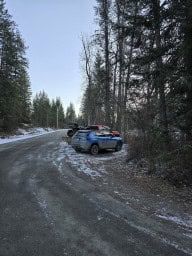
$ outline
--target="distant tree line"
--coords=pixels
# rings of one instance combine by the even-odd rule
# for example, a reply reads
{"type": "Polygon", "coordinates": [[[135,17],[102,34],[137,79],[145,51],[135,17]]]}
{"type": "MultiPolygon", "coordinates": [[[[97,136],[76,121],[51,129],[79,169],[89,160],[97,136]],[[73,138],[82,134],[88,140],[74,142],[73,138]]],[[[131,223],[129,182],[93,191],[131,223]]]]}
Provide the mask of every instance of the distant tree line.
{"type": "Polygon", "coordinates": [[[78,117],[76,115],[74,106],[71,102],[66,110],[66,114],[64,111],[63,105],[62,104],[60,98],[56,98],[56,100],[53,99],[52,101],[49,99],[47,94],[43,91],[44,92],[37,93],[33,100],[32,107],[32,109],[31,120],[34,126],[47,127],[58,128],[62,128],[66,125],[72,122],[77,122],[78,117]]]}
{"type": "Polygon", "coordinates": [[[192,162],[191,158],[192,152],[192,0],[97,0],[95,11],[98,28],[91,38],[82,37],[83,51],[83,61],[86,78],[84,94],[82,102],[82,115],[88,123],[104,123],[118,129],[129,142],[132,149],[130,153],[130,159],[137,157],[148,157],[151,161],[153,171],[159,165],[162,169],[161,160],[166,161],[166,167],[170,172],[170,176],[173,176],[176,169],[176,179],[178,179],[178,173],[191,173],[186,178],[190,177],[192,183],[192,162]],[[133,136],[133,129],[135,129],[135,136],[133,136]],[[129,135],[132,129],[132,136],[129,135]]]}

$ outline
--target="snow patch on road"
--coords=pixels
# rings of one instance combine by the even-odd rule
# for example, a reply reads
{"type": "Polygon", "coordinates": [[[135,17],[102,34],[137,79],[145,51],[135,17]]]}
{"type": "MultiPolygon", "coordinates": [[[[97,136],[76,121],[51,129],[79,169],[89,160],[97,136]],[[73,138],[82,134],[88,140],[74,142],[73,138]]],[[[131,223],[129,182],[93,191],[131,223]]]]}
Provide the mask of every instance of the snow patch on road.
{"type": "Polygon", "coordinates": [[[91,165],[95,163],[95,159],[92,158],[95,158],[87,154],[85,154],[77,153],[69,144],[65,142],[61,142],[60,145],[60,151],[59,149],[60,154],[64,155],[65,156],[65,160],[74,168],[78,171],[90,176],[91,176],[91,178],[101,177],[103,172],[105,171],[104,167],[102,165],[98,168],[97,166],[97,170],[92,168],[91,165]]]}
{"type": "Polygon", "coordinates": [[[192,228],[192,219],[185,219],[182,217],[173,216],[169,215],[164,215],[158,214],[157,216],[162,219],[174,222],[179,225],[189,228],[192,228]]]}
{"type": "Polygon", "coordinates": [[[185,236],[191,239],[192,239],[192,233],[184,233],[185,236]]]}
{"type": "Polygon", "coordinates": [[[31,177],[29,181],[29,185],[30,185],[33,196],[36,198],[37,202],[45,217],[48,222],[52,225],[53,225],[53,223],[50,219],[48,211],[48,206],[46,201],[45,200],[38,191],[37,188],[35,177],[31,177]]]}

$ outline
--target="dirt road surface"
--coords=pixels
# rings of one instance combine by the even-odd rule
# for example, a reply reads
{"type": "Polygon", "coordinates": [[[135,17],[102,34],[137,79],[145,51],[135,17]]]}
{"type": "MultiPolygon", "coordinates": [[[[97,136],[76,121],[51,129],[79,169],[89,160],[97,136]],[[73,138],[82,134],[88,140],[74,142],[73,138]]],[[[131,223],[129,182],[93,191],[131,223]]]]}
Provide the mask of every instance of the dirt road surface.
{"type": "Polygon", "coordinates": [[[121,165],[125,156],[124,151],[115,153],[111,152],[102,154],[96,157],[74,152],[68,143],[62,140],[63,132],[59,131],[31,139],[0,145],[0,256],[60,256],[64,255],[75,256],[99,256],[106,255],[110,256],[169,255],[192,255],[192,235],[190,214],[191,208],[190,196],[186,199],[184,190],[183,201],[179,193],[179,200],[177,205],[172,195],[177,195],[174,190],[166,192],[156,183],[146,176],[126,175],[129,168],[121,165]],[[174,221],[167,217],[172,212],[183,215],[180,222],[174,221]],[[148,185],[153,183],[153,188],[148,185]]]}

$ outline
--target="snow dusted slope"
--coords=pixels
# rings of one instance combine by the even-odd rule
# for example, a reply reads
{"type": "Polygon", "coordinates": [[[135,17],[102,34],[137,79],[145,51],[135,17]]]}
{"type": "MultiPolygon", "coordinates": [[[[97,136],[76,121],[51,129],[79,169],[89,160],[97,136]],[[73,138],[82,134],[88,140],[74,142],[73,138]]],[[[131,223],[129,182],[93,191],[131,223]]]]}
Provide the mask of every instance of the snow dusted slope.
{"type": "MultiPolygon", "coordinates": [[[[20,135],[16,135],[7,137],[0,138],[0,144],[8,143],[20,140],[28,139],[30,138],[39,136],[45,134],[54,132],[57,131],[51,128],[40,128],[36,127],[38,128],[32,128],[25,130],[27,129],[18,129],[18,134],[20,135]]],[[[67,133],[67,129],[63,129],[64,133],[67,133]]]]}

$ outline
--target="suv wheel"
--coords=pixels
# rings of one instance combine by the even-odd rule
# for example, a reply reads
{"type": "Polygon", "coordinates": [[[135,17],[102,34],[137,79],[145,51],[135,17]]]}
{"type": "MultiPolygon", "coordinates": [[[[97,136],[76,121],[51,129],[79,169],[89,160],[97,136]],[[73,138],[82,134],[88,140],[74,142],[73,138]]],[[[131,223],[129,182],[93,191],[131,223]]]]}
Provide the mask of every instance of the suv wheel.
{"type": "Polygon", "coordinates": [[[120,151],[122,148],[122,143],[121,142],[117,142],[117,144],[115,148],[115,151],[120,151]]]}
{"type": "Polygon", "coordinates": [[[73,130],[69,130],[67,133],[68,136],[71,137],[72,137],[74,133],[73,130]]]}
{"type": "Polygon", "coordinates": [[[90,149],[90,153],[93,155],[97,155],[99,151],[99,148],[97,144],[93,144],[90,149]]]}

